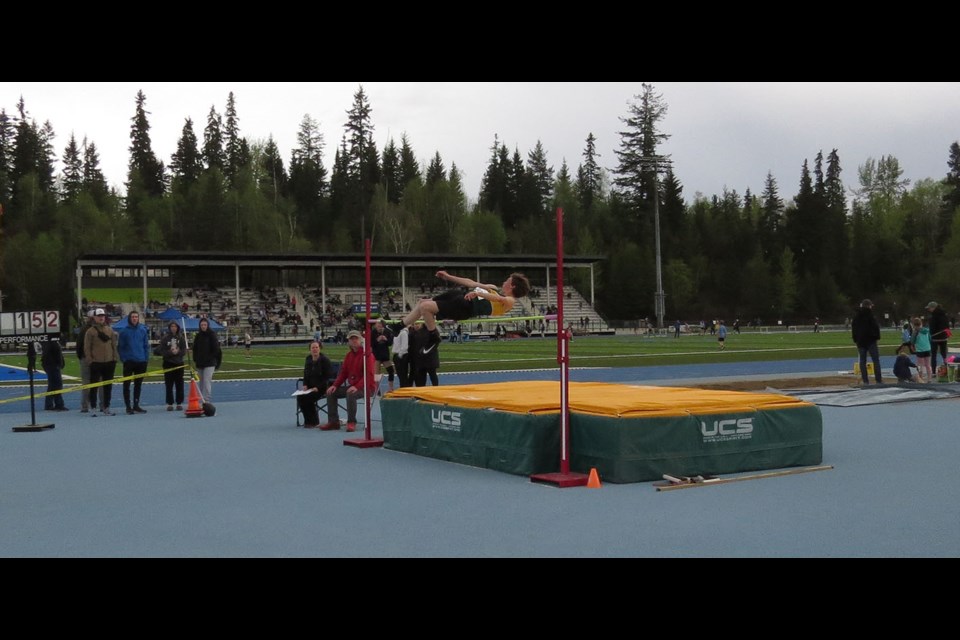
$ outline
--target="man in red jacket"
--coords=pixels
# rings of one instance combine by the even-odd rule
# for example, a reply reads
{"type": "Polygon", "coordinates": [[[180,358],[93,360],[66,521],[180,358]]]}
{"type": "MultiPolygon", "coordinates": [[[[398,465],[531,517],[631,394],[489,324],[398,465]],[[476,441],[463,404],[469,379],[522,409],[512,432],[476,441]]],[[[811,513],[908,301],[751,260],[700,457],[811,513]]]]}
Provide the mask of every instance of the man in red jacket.
{"type": "Polygon", "coordinates": [[[356,431],[357,398],[364,393],[363,382],[366,378],[366,387],[368,395],[373,395],[377,389],[374,380],[374,361],[372,353],[367,353],[362,344],[362,335],[356,330],[348,332],[348,343],[349,349],[340,368],[339,375],[326,391],[328,422],[318,428],[323,431],[339,429],[341,424],[339,419],[337,398],[347,397],[347,424],[346,431],[351,432],[356,431]],[[364,359],[366,359],[366,376],[364,376],[364,359]]]}

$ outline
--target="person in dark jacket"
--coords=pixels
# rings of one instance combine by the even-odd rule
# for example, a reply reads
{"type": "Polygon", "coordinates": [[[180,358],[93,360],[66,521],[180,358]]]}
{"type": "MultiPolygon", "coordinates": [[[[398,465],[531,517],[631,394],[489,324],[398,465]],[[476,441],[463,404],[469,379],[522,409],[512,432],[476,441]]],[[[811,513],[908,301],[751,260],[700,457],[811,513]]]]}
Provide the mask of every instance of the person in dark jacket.
{"type": "Polygon", "coordinates": [[[868,299],[864,299],[861,304],[852,322],[852,338],[858,348],[859,354],[860,371],[863,384],[868,384],[867,364],[866,357],[869,353],[873,363],[876,383],[881,384],[882,380],[878,343],[880,336],[880,326],[872,311],[874,304],[868,299]]]}
{"type": "Polygon", "coordinates": [[[937,356],[938,350],[941,355],[943,360],[943,364],[946,364],[948,349],[947,342],[949,337],[949,321],[942,307],[936,301],[930,301],[926,307],[930,314],[928,321],[928,325],[930,333],[931,351],[931,364],[933,375],[937,376],[937,356]]]}
{"type": "Polygon", "coordinates": [[[395,368],[391,358],[390,350],[393,344],[394,334],[391,330],[387,328],[382,318],[377,320],[371,332],[371,351],[374,357],[376,364],[376,369],[375,373],[379,374],[381,369],[385,370],[388,375],[389,391],[394,391],[394,386],[395,368]]]}
{"type": "Polygon", "coordinates": [[[194,339],[192,351],[193,362],[198,371],[200,382],[200,391],[204,402],[212,403],[212,383],[214,372],[221,367],[222,359],[222,351],[216,333],[210,329],[208,318],[202,318],[199,323],[199,329],[194,339]]]}
{"type": "Polygon", "coordinates": [[[411,367],[413,372],[414,386],[419,387],[426,386],[426,380],[429,375],[432,386],[439,386],[437,371],[440,365],[439,348],[441,340],[439,329],[429,330],[425,324],[421,324],[415,330],[411,329],[409,352],[411,359],[411,367]]]}
{"type": "MultiPolygon", "coordinates": [[[[62,349],[58,338],[42,343],[41,365],[47,376],[47,392],[59,391],[63,389],[62,369],[66,366],[62,349]]],[[[62,393],[44,396],[45,410],[56,411],[68,411],[64,404],[62,393]]]]}
{"type": "MultiPolygon", "coordinates": [[[[123,377],[135,376],[141,376],[146,373],[150,356],[149,333],[145,326],[141,324],[139,312],[133,311],[128,314],[128,325],[118,332],[118,352],[123,365],[123,377]]],[[[125,405],[127,414],[142,413],[147,413],[140,405],[143,377],[138,377],[132,380],[125,379],[122,386],[125,405]],[[133,401],[131,405],[131,381],[133,385],[133,401]]]]}
{"type": "Polygon", "coordinates": [[[175,402],[177,411],[181,411],[184,399],[184,357],[187,351],[187,343],[180,326],[176,321],[171,321],[168,326],[168,331],[160,339],[160,353],[163,359],[162,366],[165,372],[164,377],[167,411],[173,411],[175,402]]]}
{"type": "Polygon", "coordinates": [[[316,403],[322,394],[325,395],[330,382],[332,364],[328,357],[322,353],[322,343],[315,341],[310,344],[310,354],[306,357],[303,374],[303,386],[301,390],[308,393],[297,396],[297,401],[304,418],[304,428],[318,428],[320,424],[316,403]]]}

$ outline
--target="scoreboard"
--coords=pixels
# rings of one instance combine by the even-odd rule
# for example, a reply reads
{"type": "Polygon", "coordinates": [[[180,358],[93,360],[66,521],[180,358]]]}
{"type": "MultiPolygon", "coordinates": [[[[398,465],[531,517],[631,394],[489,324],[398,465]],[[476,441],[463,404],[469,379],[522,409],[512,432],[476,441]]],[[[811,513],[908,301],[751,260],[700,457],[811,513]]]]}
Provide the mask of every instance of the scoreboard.
{"type": "Polygon", "coordinates": [[[61,334],[60,316],[59,311],[22,311],[7,313],[0,313],[0,343],[14,343],[43,342],[61,334]]]}

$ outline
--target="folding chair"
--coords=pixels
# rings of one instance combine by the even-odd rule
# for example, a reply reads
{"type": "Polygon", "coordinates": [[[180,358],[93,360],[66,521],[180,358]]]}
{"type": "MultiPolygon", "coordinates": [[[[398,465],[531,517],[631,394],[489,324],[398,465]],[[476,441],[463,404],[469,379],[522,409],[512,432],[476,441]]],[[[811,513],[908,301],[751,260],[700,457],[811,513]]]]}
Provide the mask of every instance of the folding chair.
{"type": "MultiPolygon", "coordinates": [[[[318,415],[327,416],[326,396],[322,393],[315,403],[318,411],[318,415]]],[[[295,398],[296,424],[298,427],[302,426],[302,412],[299,404],[295,398]]],[[[331,383],[339,373],[341,362],[331,362],[331,383]]],[[[346,413],[345,399],[338,399],[338,406],[340,411],[346,413]]],[[[296,390],[303,388],[303,377],[296,379],[296,390]]]]}

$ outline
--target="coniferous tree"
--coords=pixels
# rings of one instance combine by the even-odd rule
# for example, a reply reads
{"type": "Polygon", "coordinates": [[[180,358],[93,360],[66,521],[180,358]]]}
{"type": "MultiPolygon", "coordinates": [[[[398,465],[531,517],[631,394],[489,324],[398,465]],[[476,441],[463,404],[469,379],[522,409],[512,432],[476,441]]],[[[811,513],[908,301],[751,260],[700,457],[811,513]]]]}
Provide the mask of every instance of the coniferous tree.
{"type": "Polygon", "coordinates": [[[578,168],[576,184],[576,191],[579,198],[582,211],[588,216],[592,210],[594,200],[602,195],[601,170],[596,159],[601,156],[596,151],[596,140],[591,131],[586,140],[586,146],[583,153],[584,161],[578,168]]]}
{"type": "MultiPolygon", "coordinates": [[[[847,206],[844,186],[840,177],[842,170],[837,149],[832,149],[827,158],[827,167],[824,188],[824,201],[826,221],[826,245],[825,260],[828,271],[834,280],[843,290],[849,286],[849,237],[847,225],[847,206]]],[[[826,313],[833,311],[828,306],[821,309],[826,313]]]]}
{"type": "MultiPolygon", "coordinates": [[[[940,215],[940,229],[938,245],[942,249],[951,236],[954,220],[957,216],[957,210],[960,205],[960,143],[954,141],[950,147],[948,161],[948,172],[944,180],[947,189],[940,215]]],[[[0,171],[2,171],[2,165],[0,165],[0,171]]],[[[2,191],[0,191],[0,197],[2,197],[2,191]]]]}
{"type": "Polygon", "coordinates": [[[326,171],[322,159],[325,144],[323,135],[319,129],[319,123],[308,114],[304,114],[297,136],[298,146],[293,150],[290,163],[289,188],[291,199],[296,211],[293,230],[301,229],[295,234],[319,242],[322,224],[323,208],[323,200],[326,189],[326,171]]]}
{"type": "Polygon", "coordinates": [[[222,118],[211,105],[207,120],[207,124],[204,130],[203,157],[207,169],[217,169],[224,173],[226,162],[226,157],[223,146],[222,118]]]}
{"type": "Polygon", "coordinates": [[[446,172],[439,152],[436,152],[434,157],[431,160],[427,169],[425,181],[426,186],[431,187],[439,181],[446,180],[446,172]]]}
{"type": "Polygon", "coordinates": [[[392,137],[382,152],[382,173],[387,200],[394,204],[399,204],[403,190],[400,162],[400,151],[396,146],[392,137]]]}
{"type": "Polygon", "coordinates": [[[820,251],[817,234],[815,193],[807,159],[804,160],[798,194],[794,198],[795,207],[787,212],[785,233],[787,246],[791,249],[796,266],[797,275],[802,275],[815,271],[820,251]]]}
{"type": "Polygon", "coordinates": [[[288,178],[279,150],[271,134],[264,146],[261,160],[262,176],[259,186],[260,190],[275,209],[279,208],[279,200],[286,195],[288,178]]]}
{"type": "Polygon", "coordinates": [[[548,165],[547,156],[540,140],[538,140],[533,150],[528,153],[527,164],[527,173],[532,182],[533,190],[537,200],[538,209],[537,213],[544,212],[548,206],[553,193],[554,172],[553,167],[548,165]]]}
{"type": "Polygon", "coordinates": [[[72,200],[76,198],[83,189],[84,182],[83,167],[83,160],[74,136],[71,132],[70,138],[62,159],[64,167],[62,172],[63,176],[62,181],[62,195],[65,200],[72,200]]]}
{"type": "Polygon", "coordinates": [[[53,190],[52,128],[47,124],[42,130],[37,126],[36,121],[28,117],[23,97],[18,104],[19,117],[16,124],[13,154],[10,171],[11,194],[9,211],[5,213],[5,223],[12,234],[21,229],[34,233],[53,224],[53,213],[55,205],[53,190]]]}
{"type": "Polygon", "coordinates": [[[152,149],[151,140],[149,132],[150,128],[145,107],[146,97],[142,91],[137,91],[135,116],[132,118],[130,156],[127,187],[129,198],[131,188],[142,190],[146,196],[159,197],[164,193],[164,166],[157,158],[152,149]]]}
{"type": "Polygon", "coordinates": [[[84,151],[83,158],[83,188],[91,197],[96,206],[102,210],[107,208],[108,204],[107,199],[110,191],[103,173],[100,167],[100,160],[95,143],[85,138],[83,142],[84,151]]]}
{"type": "Polygon", "coordinates": [[[198,146],[198,140],[194,131],[192,119],[187,117],[177,144],[177,148],[171,157],[170,167],[172,176],[173,189],[182,193],[197,183],[203,169],[203,161],[198,146]]]}
{"type": "Polygon", "coordinates": [[[768,171],[762,196],[762,207],[757,229],[758,241],[763,257],[769,264],[773,264],[774,259],[782,255],[782,234],[784,210],[784,203],[779,195],[776,181],[771,172],[768,171]]]}
{"type": "Polygon", "coordinates": [[[245,139],[240,136],[239,129],[239,119],[237,115],[234,94],[229,92],[225,114],[226,118],[224,133],[225,139],[225,175],[231,187],[235,186],[240,171],[249,165],[250,161],[249,147],[245,139]]]}
{"type": "Polygon", "coordinates": [[[0,206],[5,208],[9,207],[12,188],[10,175],[11,171],[11,163],[14,140],[14,128],[4,109],[0,109],[0,206]]]}
{"type": "Polygon", "coordinates": [[[397,196],[398,203],[403,197],[403,192],[412,180],[420,180],[421,176],[420,168],[406,134],[404,133],[401,138],[400,161],[400,169],[399,167],[400,178],[398,184],[400,186],[397,196]]]}
{"type": "Polygon", "coordinates": [[[667,105],[664,101],[662,95],[655,92],[653,86],[644,83],[642,94],[634,96],[634,101],[629,102],[629,116],[619,119],[626,125],[626,129],[620,132],[620,148],[614,151],[618,158],[617,177],[614,183],[621,188],[627,202],[636,207],[651,203],[654,196],[655,173],[657,169],[656,163],[650,160],[657,157],[658,146],[671,136],[660,131],[660,125],[667,112],[667,105]]]}
{"type": "Polygon", "coordinates": [[[506,146],[501,144],[495,133],[494,143],[491,149],[491,157],[482,179],[479,203],[479,208],[502,216],[505,229],[510,227],[507,220],[503,218],[504,206],[508,199],[508,178],[510,162],[506,146]]]}
{"type": "Polygon", "coordinates": [[[347,111],[347,121],[344,125],[347,155],[346,160],[346,175],[344,209],[355,246],[360,246],[364,237],[375,228],[375,224],[366,220],[374,189],[379,184],[379,156],[373,144],[372,108],[361,84],[354,96],[354,101],[351,109],[347,111]]]}
{"type": "Polygon", "coordinates": [[[686,207],[682,196],[683,189],[682,184],[669,167],[661,182],[662,205],[659,210],[661,227],[662,255],[665,260],[680,259],[689,256],[690,247],[687,241],[687,228],[686,207]]]}

